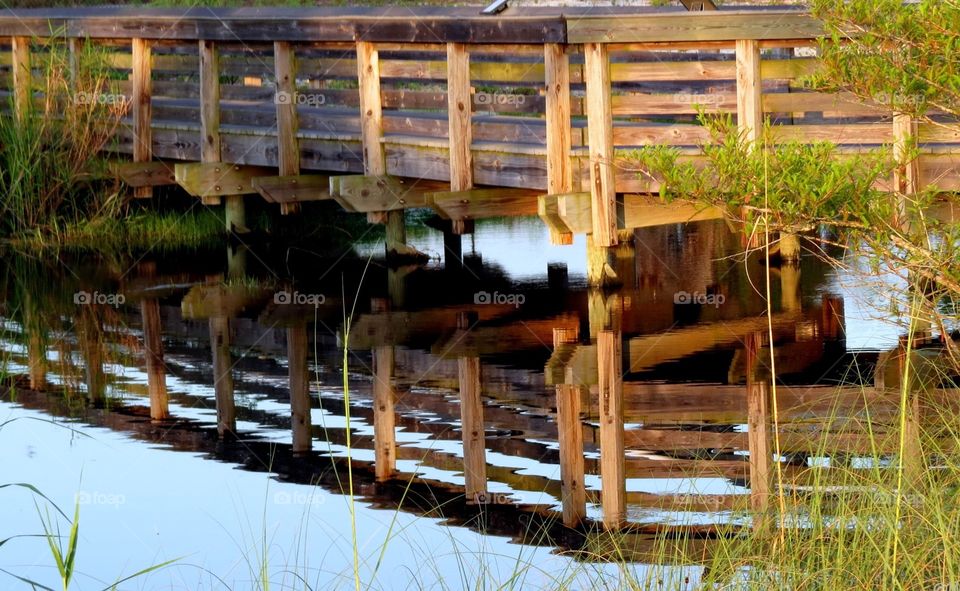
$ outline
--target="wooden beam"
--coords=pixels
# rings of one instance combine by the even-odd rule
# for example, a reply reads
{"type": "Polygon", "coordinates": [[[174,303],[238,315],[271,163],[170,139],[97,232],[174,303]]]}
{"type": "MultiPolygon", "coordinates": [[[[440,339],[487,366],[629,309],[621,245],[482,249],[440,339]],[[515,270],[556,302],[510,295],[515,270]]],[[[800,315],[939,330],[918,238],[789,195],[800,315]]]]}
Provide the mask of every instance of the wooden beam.
{"type": "Polygon", "coordinates": [[[14,107],[18,120],[24,118],[32,106],[32,70],[30,52],[30,38],[18,36],[11,39],[12,59],[11,65],[13,82],[14,107]]]}
{"type": "Polygon", "coordinates": [[[325,200],[330,199],[329,186],[329,175],[307,175],[256,177],[252,179],[252,187],[267,201],[273,203],[284,203],[325,200]]]}
{"type": "Polygon", "coordinates": [[[286,328],[289,385],[292,437],[292,452],[296,454],[307,453],[312,450],[311,417],[311,404],[309,390],[309,377],[308,356],[309,344],[306,324],[300,324],[286,328]]]}
{"type": "Polygon", "coordinates": [[[564,526],[577,527],[586,516],[586,494],[584,482],[584,462],[582,425],[580,416],[581,400],[585,389],[571,385],[561,384],[556,386],[557,410],[556,418],[558,433],[562,498],[562,515],[564,526]]]}
{"type": "Polygon", "coordinates": [[[357,46],[357,60],[360,108],[361,137],[364,153],[364,171],[366,175],[381,176],[386,174],[386,161],[381,140],[383,135],[380,79],[379,52],[373,43],[358,41],[357,46]]]}
{"type": "Polygon", "coordinates": [[[458,222],[492,217],[511,216],[529,216],[537,213],[537,201],[540,191],[524,189],[498,188],[496,189],[474,189],[463,191],[442,191],[427,193],[426,201],[441,217],[458,222]]]}
{"type": "Polygon", "coordinates": [[[690,41],[701,42],[743,40],[815,39],[824,33],[823,24],[808,13],[793,11],[712,11],[699,14],[691,14],[686,12],[659,14],[567,17],[567,44],[610,43],[685,42],[690,41]]]}
{"type": "MultiPolygon", "coordinates": [[[[547,194],[569,193],[572,189],[572,171],[570,153],[572,141],[571,136],[570,65],[568,56],[563,45],[557,44],[546,44],[544,48],[546,100],[545,110],[546,124],[547,170],[547,194]]],[[[571,244],[573,240],[572,233],[558,231],[549,225],[551,244],[571,244]]]]}
{"type": "Polygon", "coordinates": [[[609,61],[606,45],[599,43],[589,43],[584,45],[587,119],[588,123],[590,177],[591,181],[592,231],[594,244],[602,248],[617,245],[616,220],[616,193],[613,164],[613,134],[609,61]]]}
{"type": "Polygon", "coordinates": [[[386,480],[393,476],[396,471],[396,426],[394,381],[395,359],[394,346],[381,346],[373,350],[374,381],[373,388],[374,422],[375,466],[375,473],[377,480],[386,480]]]}
{"type": "Polygon", "coordinates": [[[450,186],[452,191],[461,191],[471,189],[473,185],[472,154],[472,107],[469,62],[469,54],[465,45],[458,43],[448,43],[447,49],[448,134],[450,177],[450,186]]]}
{"type": "Polygon", "coordinates": [[[759,45],[756,40],[746,39],[736,40],[735,50],[736,54],[737,110],[738,129],[746,141],[756,142],[760,139],[763,129],[763,116],[759,45]]]}
{"type": "Polygon", "coordinates": [[[597,334],[597,360],[599,379],[598,389],[600,420],[601,476],[601,499],[604,527],[616,529],[620,527],[626,520],[625,487],[623,389],[623,377],[621,333],[617,331],[603,330],[597,334]]]}
{"type": "Polygon", "coordinates": [[[165,162],[117,162],[110,165],[111,172],[131,187],[146,187],[173,185],[177,183],[173,168],[165,162]]]}
{"type": "Polygon", "coordinates": [[[215,196],[254,194],[258,192],[253,186],[253,179],[262,176],[274,176],[276,170],[266,167],[239,165],[234,165],[222,163],[175,164],[175,178],[177,183],[192,195],[206,199],[215,196]]]}
{"type": "MultiPolygon", "coordinates": [[[[274,45],[274,54],[277,97],[275,101],[277,117],[277,135],[279,176],[291,176],[300,174],[300,157],[298,137],[297,99],[295,54],[290,42],[276,41],[274,45]],[[288,100],[279,100],[284,96],[288,100]]],[[[281,213],[285,215],[299,211],[299,204],[293,203],[281,203],[281,213]]]]}
{"type": "Polygon", "coordinates": [[[437,181],[403,179],[395,176],[383,176],[375,177],[360,175],[331,176],[330,187],[332,197],[348,211],[361,212],[379,212],[409,208],[428,207],[426,195],[448,187],[446,183],[437,181]]]}
{"type": "Polygon", "coordinates": [[[480,359],[476,357],[460,357],[458,361],[461,414],[461,425],[463,445],[465,489],[465,495],[469,503],[481,496],[485,499],[487,486],[485,433],[481,395],[481,375],[480,359]]]}
{"type": "MultiPolygon", "coordinates": [[[[134,38],[132,42],[132,98],[131,102],[133,113],[133,162],[149,162],[152,158],[152,87],[151,46],[148,40],[141,38],[134,38]]],[[[152,188],[148,186],[142,186],[134,189],[134,196],[138,198],[148,198],[153,196],[152,188]]]]}

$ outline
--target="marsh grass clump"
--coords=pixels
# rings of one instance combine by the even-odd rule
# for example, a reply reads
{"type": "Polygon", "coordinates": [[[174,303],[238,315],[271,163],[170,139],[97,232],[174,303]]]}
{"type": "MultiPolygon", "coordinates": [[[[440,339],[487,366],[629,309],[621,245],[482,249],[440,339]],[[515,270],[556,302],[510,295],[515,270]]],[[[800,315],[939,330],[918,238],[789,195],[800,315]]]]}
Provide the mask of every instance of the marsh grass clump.
{"type": "Polygon", "coordinates": [[[89,189],[88,182],[104,169],[99,155],[112,139],[128,106],[127,101],[112,88],[104,50],[84,42],[72,55],[65,40],[54,36],[49,44],[31,48],[30,100],[18,106],[13,99],[0,116],[0,192],[5,196],[0,202],[0,233],[7,235],[35,231],[56,234],[66,221],[115,216],[123,203],[117,194],[89,189]],[[106,100],[102,97],[121,97],[117,100],[106,100]]]}

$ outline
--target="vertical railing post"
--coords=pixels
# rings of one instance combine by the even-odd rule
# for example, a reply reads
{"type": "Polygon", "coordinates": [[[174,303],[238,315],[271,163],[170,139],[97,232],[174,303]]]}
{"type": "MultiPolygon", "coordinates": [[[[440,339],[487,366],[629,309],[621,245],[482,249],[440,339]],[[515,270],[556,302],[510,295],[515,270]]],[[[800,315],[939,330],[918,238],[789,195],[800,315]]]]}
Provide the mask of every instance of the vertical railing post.
{"type": "MultiPolygon", "coordinates": [[[[547,163],[547,193],[551,195],[569,193],[572,189],[572,170],[570,161],[571,143],[571,119],[569,58],[565,51],[565,46],[560,44],[545,44],[544,50],[546,103],[545,108],[547,163]]],[[[552,244],[573,244],[573,233],[551,232],[550,237],[552,244]]]]}
{"type": "MultiPolygon", "coordinates": [[[[448,42],[447,48],[448,139],[449,151],[450,183],[452,192],[473,189],[472,130],[472,110],[469,53],[465,44],[448,42]]],[[[462,233],[466,230],[462,220],[453,222],[454,233],[462,233]]]]}
{"type": "MultiPolygon", "coordinates": [[[[300,174],[300,161],[299,144],[297,136],[298,129],[296,75],[295,53],[290,42],[276,41],[274,46],[276,89],[277,97],[287,97],[286,101],[276,100],[278,156],[279,176],[292,176],[300,174]]],[[[285,215],[299,211],[299,203],[282,203],[280,212],[285,215]]]]}
{"type": "Polygon", "coordinates": [[[599,430],[601,454],[601,501],[604,526],[608,528],[619,528],[625,520],[626,510],[623,405],[623,369],[621,332],[612,330],[601,330],[597,335],[599,414],[599,430]]]}
{"type": "Polygon", "coordinates": [[[17,118],[22,119],[29,110],[32,97],[32,75],[30,53],[30,40],[26,37],[12,37],[12,71],[14,98],[14,107],[17,118]]]}
{"type": "MultiPolygon", "coordinates": [[[[148,40],[135,37],[132,41],[132,98],[133,120],[133,162],[149,162],[152,158],[152,89],[151,46],[148,40]]],[[[138,198],[148,198],[153,196],[152,186],[134,188],[134,196],[138,198]]]]}
{"type": "MultiPolygon", "coordinates": [[[[760,55],[759,42],[755,40],[736,40],[735,45],[735,57],[737,101],[737,124],[739,136],[749,143],[748,149],[753,150],[762,136],[763,126],[762,97],[762,89],[760,69],[760,55]]],[[[746,236],[744,240],[745,246],[758,246],[757,239],[751,240],[746,236]]],[[[748,214],[745,207],[741,211],[741,217],[747,220],[748,214]]]]}
{"type": "Polygon", "coordinates": [[[616,193],[613,163],[614,154],[611,88],[608,51],[606,45],[601,43],[586,43],[583,48],[585,57],[584,76],[586,84],[586,98],[591,190],[592,242],[597,247],[609,247],[617,244],[616,193]]]}
{"type": "Polygon", "coordinates": [[[907,201],[910,196],[918,192],[919,186],[919,170],[918,163],[912,153],[916,145],[918,128],[916,122],[909,113],[895,113],[893,119],[893,140],[894,156],[897,166],[894,173],[894,186],[897,194],[896,223],[899,227],[906,229],[908,225],[908,212],[907,201]]]}

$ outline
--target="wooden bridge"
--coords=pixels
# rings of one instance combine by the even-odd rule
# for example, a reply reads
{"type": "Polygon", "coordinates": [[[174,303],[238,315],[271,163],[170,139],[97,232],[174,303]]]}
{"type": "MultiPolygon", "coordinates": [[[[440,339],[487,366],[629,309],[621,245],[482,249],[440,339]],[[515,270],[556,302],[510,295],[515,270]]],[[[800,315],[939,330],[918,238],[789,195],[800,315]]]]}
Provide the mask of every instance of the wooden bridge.
{"type": "Polygon", "coordinates": [[[843,151],[856,152],[917,138],[921,156],[907,165],[901,186],[906,192],[932,185],[945,192],[960,189],[960,127],[927,125],[893,113],[882,98],[868,104],[849,95],[811,92],[802,81],[817,69],[816,44],[822,26],[803,11],[768,10],[696,12],[631,8],[510,9],[499,16],[480,16],[475,8],[334,8],[296,9],[57,9],[0,11],[0,85],[18,109],[39,96],[37,54],[59,44],[75,55],[84,42],[106,51],[115,93],[129,106],[112,150],[133,158],[117,171],[142,196],[150,196],[152,186],[177,183],[209,204],[225,201],[229,228],[244,228],[243,199],[256,193],[291,214],[305,201],[330,199],[387,226],[387,252],[405,253],[404,209],[430,207],[448,221],[451,233],[469,232],[473,220],[488,216],[541,215],[556,243],[570,243],[574,233],[590,233],[594,247],[614,246],[620,229],[719,216],[721,212],[685,205],[663,206],[656,197],[657,183],[641,177],[622,160],[622,150],[657,144],[681,147],[694,158],[709,135],[695,120],[696,108],[735,115],[740,131],[754,138],[768,116],[778,139],[835,142],[843,151]]]}

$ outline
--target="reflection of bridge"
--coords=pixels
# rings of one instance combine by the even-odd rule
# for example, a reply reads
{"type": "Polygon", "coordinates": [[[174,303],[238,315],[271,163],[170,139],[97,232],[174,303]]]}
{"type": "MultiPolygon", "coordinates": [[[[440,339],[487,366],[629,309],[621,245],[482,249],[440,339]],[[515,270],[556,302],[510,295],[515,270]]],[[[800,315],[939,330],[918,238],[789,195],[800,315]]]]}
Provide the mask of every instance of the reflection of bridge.
{"type": "MultiPolygon", "coordinates": [[[[831,296],[815,302],[799,297],[799,277],[781,273],[780,300],[770,326],[757,305],[736,299],[737,273],[755,270],[715,260],[684,276],[639,274],[633,288],[614,292],[517,286],[529,297],[523,307],[466,303],[457,293],[446,307],[436,289],[449,278],[448,271],[419,271],[398,280],[390,270],[370,303],[352,324],[350,364],[353,466],[361,494],[384,506],[399,506],[408,480],[415,484],[403,508],[433,515],[439,505],[454,522],[468,524],[482,509],[490,532],[520,537],[528,526],[516,518],[523,514],[546,524],[551,542],[581,547],[584,541],[563,526],[591,525],[588,508],[598,506],[604,526],[645,534],[672,529],[693,534],[711,531],[712,525],[639,525],[631,514],[643,510],[675,522],[687,512],[711,512],[721,522],[725,511],[764,507],[770,493],[772,463],[768,336],[771,325],[777,370],[781,452],[792,456],[856,454],[889,447],[882,425],[897,411],[898,396],[864,384],[819,384],[824,368],[853,359],[843,348],[843,302],[831,296]],[[703,290],[708,286],[729,296],[730,307],[705,307],[696,318],[685,307],[655,298],[652,291],[703,290]],[[733,484],[715,494],[664,493],[660,479],[724,478],[733,484]],[[874,441],[854,429],[868,407],[873,418],[874,441]],[[416,308],[420,293],[434,293],[429,308],[416,308]],[[689,382],[674,379],[679,370],[689,382]]],[[[335,345],[342,310],[332,299],[328,308],[277,304],[261,287],[205,283],[201,277],[165,277],[146,264],[126,292],[128,303],[138,306],[147,365],[144,387],[125,387],[129,395],[142,395],[150,410],[133,404],[101,412],[106,386],[117,377],[105,375],[109,348],[128,338],[103,329],[104,310],[81,306],[75,337],[87,370],[82,379],[92,407],[88,420],[182,449],[210,451],[216,457],[260,471],[273,443],[242,431],[243,444],[231,443],[239,422],[292,431],[291,444],[275,455],[272,470],[297,483],[318,479],[329,490],[341,492],[330,467],[345,470],[346,428],[326,426],[322,434],[311,422],[311,408],[343,416],[342,377],[337,374],[341,354],[335,345]],[[215,425],[176,416],[176,408],[210,405],[205,396],[167,390],[167,372],[190,384],[214,384],[215,425]],[[251,396],[289,403],[289,417],[258,409],[251,396]],[[334,451],[319,455],[318,439],[334,451]]],[[[39,388],[51,369],[43,350],[47,339],[34,322],[25,322],[26,358],[17,357],[39,388]]],[[[18,401],[57,413],[75,412],[58,397],[20,392],[18,401]]],[[[819,469],[792,463],[781,466],[793,482],[815,481],[819,469]]],[[[856,360],[869,363],[876,357],[862,354],[856,360]]]]}

